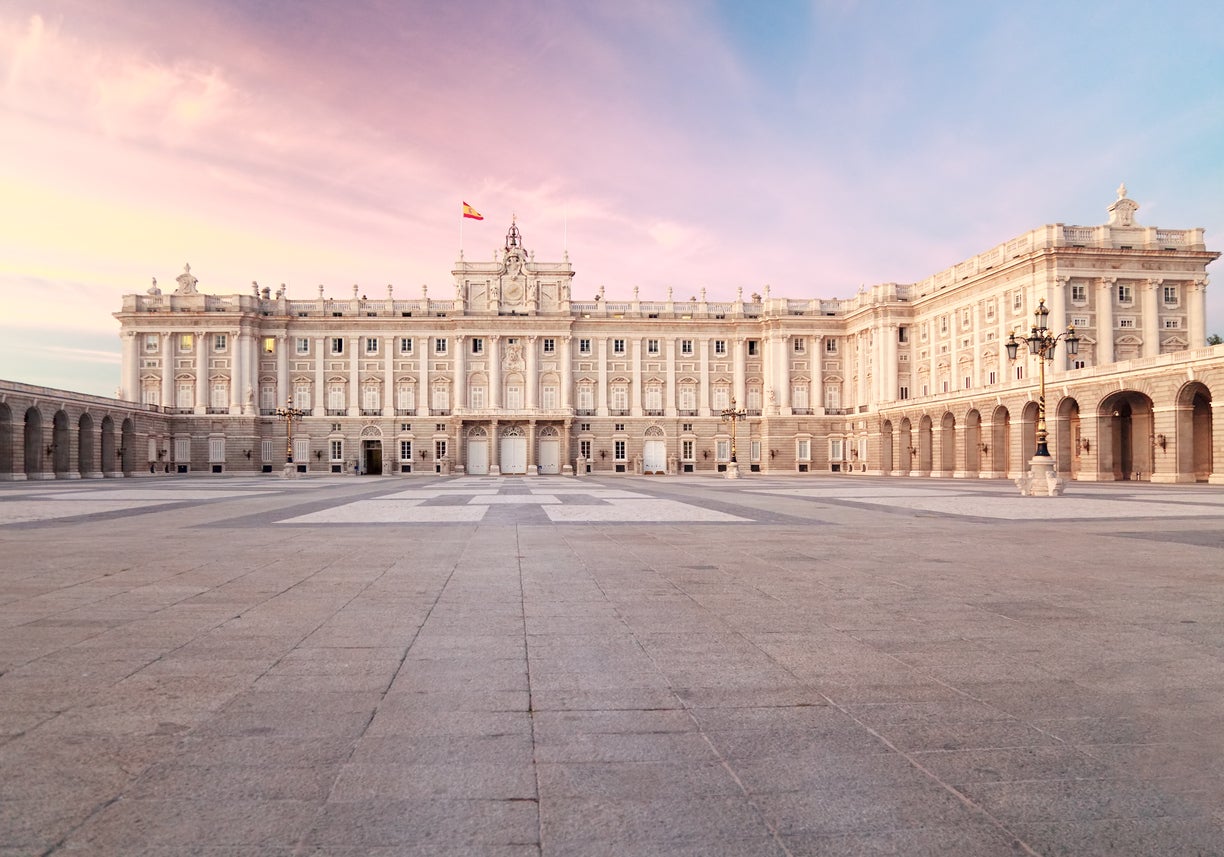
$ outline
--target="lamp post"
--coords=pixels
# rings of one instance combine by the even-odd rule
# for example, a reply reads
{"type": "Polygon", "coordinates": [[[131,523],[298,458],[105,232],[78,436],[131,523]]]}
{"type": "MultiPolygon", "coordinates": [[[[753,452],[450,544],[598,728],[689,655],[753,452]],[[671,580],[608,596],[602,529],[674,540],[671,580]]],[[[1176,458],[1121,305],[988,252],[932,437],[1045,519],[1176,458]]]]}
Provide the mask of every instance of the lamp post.
{"type": "Polygon", "coordinates": [[[297,471],[294,465],[293,448],[293,420],[299,420],[305,415],[305,411],[294,407],[292,396],[288,396],[285,407],[278,408],[274,412],[276,416],[285,420],[287,436],[286,457],[286,463],[283,470],[282,475],[286,477],[293,477],[297,475],[297,471]]]}
{"type": "Polygon", "coordinates": [[[732,397],[730,407],[721,411],[721,419],[725,421],[731,421],[731,457],[726,473],[726,478],[739,478],[736,447],[736,430],[738,422],[747,418],[747,410],[736,408],[736,399],[732,397]]]}
{"type": "Polygon", "coordinates": [[[1030,464],[1029,476],[1017,480],[1023,495],[1049,496],[1062,494],[1062,481],[1056,476],[1054,463],[1048,449],[1048,436],[1046,420],[1045,385],[1045,366],[1047,361],[1053,362],[1058,342],[1065,339],[1068,354],[1077,355],[1080,338],[1075,332],[1073,325],[1068,325],[1066,332],[1055,334],[1047,326],[1049,311],[1042,298],[1034,314],[1034,323],[1028,336],[1016,336],[1015,331],[1011,332],[1005,346],[1009,360],[1016,360],[1021,342],[1027,344],[1030,354],[1038,357],[1039,377],[1038,415],[1036,431],[1036,449],[1030,464]]]}

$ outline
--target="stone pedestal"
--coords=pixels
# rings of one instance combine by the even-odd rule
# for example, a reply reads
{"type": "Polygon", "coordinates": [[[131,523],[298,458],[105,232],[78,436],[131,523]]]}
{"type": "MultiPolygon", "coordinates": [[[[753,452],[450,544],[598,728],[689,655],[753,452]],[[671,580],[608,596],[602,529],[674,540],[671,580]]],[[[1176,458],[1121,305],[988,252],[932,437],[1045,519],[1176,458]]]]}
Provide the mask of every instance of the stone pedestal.
{"type": "Polygon", "coordinates": [[[1064,479],[1057,474],[1052,456],[1034,456],[1030,461],[1030,467],[1028,472],[1016,479],[1016,485],[1020,488],[1022,496],[1059,496],[1063,493],[1066,483],[1064,479]]]}
{"type": "Polygon", "coordinates": [[[730,479],[736,479],[740,478],[738,463],[732,462],[727,465],[725,473],[725,478],[730,479]]]}
{"type": "Polygon", "coordinates": [[[281,473],[281,478],[298,478],[300,474],[297,469],[295,464],[291,463],[286,463],[283,467],[281,473]]]}

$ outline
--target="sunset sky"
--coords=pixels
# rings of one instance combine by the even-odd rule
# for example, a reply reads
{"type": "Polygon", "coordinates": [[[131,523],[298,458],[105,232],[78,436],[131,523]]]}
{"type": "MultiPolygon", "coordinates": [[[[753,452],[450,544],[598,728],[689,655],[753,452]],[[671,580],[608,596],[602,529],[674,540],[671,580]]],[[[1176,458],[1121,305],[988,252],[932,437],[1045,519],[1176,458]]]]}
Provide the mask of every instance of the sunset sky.
{"type": "MultiPolygon", "coordinates": [[[[1216,0],[1170,4],[1122,2],[693,2],[674,0],[467,2],[180,0],[4,1],[0,19],[0,378],[111,395],[119,381],[118,310],[123,293],[144,292],[153,277],[169,288],[188,261],[203,292],[249,294],[251,282],[287,287],[292,298],[362,292],[451,297],[463,199],[486,215],[463,228],[466,255],[489,259],[516,214],[525,245],[543,262],[571,254],[575,299],[590,299],[603,284],[610,299],[697,295],[725,300],[770,286],[775,297],[849,297],[864,283],[915,281],[1045,223],[1100,224],[1124,180],[1144,225],[1207,228],[1208,247],[1224,250],[1224,6],[1216,0]]],[[[1224,333],[1224,276],[1208,288],[1208,331],[1224,333]]]]}

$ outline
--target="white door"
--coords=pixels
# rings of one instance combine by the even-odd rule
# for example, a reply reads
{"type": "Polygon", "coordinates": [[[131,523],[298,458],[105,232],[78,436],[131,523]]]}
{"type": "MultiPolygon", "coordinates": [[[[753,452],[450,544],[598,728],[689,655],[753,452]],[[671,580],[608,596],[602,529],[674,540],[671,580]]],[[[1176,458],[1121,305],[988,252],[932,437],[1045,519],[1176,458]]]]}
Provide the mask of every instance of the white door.
{"type": "Polygon", "coordinates": [[[647,473],[664,473],[666,466],[666,445],[664,441],[658,440],[647,440],[644,445],[643,464],[643,470],[647,473]]]}
{"type": "Polygon", "coordinates": [[[501,438],[500,451],[500,468],[502,474],[526,474],[526,465],[527,439],[523,437],[510,436],[501,438]]]}
{"type": "Polygon", "coordinates": [[[541,474],[559,474],[560,450],[560,441],[553,439],[542,439],[540,442],[539,459],[541,474]]]}
{"type": "Polygon", "coordinates": [[[488,444],[486,438],[469,438],[467,442],[467,473],[474,475],[487,475],[489,471],[488,450],[488,444]]]}

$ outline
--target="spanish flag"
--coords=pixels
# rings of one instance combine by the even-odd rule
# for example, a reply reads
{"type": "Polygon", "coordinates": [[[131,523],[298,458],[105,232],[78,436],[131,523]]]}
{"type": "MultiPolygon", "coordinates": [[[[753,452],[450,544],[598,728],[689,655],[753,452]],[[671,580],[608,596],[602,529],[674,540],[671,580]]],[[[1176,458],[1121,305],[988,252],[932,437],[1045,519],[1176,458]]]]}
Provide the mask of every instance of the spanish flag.
{"type": "Polygon", "coordinates": [[[481,214],[467,203],[463,201],[462,206],[462,213],[463,217],[478,220],[483,220],[484,218],[482,214],[481,214]]]}

